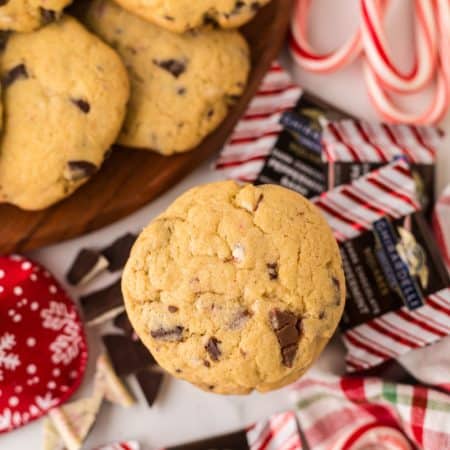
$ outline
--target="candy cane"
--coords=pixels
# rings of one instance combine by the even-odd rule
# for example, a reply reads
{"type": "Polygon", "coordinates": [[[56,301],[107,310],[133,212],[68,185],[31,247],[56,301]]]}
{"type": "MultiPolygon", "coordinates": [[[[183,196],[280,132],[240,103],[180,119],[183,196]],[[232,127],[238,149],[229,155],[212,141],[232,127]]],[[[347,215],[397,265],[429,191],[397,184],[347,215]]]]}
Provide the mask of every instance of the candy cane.
{"type": "Polygon", "coordinates": [[[367,60],[371,67],[385,86],[395,91],[412,93],[421,89],[430,82],[435,72],[437,59],[437,33],[432,0],[415,0],[414,4],[415,10],[415,22],[416,60],[411,73],[404,74],[396,67],[392,59],[382,25],[383,13],[379,0],[361,0],[361,30],[365,54],[367,60]]]}
{"type": "Polygon", "coordinates": [[[307,41],[307,20],[312,0],[297,0],[297,7],[293,18],[290,45],[291,52],[298,64],[309,71],[325,73],[335,71],[348,65],[361,53],[364,58],[364,75],[370,98],[375,108],[384,120],[395,123],[422,124],[434,123],[440,120],[447,111],[450,103],[450,13],[449,0],[415,0],[415,45],[416,59],[413,69],[408,73],[402,73],[393,63],[386,37],[383,31],[382,22],[389,0],[360,0],[361,25],[353,37],[340,48],[330,53],[323,55],[318,54],[307,41]],[[400,110],[391,100],[388,91],[394,91],[404,93],[413,93],[422,89],[432,81],[434,76],[436,85],[431,103],[422,113],[410,113],[400,110]]]}
{"type": "Polygon", "coordinates": [[[341,47],[336,50],[326,54],[318,54],[308,42],[307,37],[307,23],[312,0],[297,0],[291,27],[290,46],[292,54],[295,59],[300,66],[310,71],[320,73],[326,73],[334,71],[347,65],[352,62],[361,52],[361,33],[358,29],[355,34],[341,47]]]}
{"type": "MultiPolygon", "coordinates": [[[[364,74],[370,98],[375,108],[384,120],[394,123],[401,123],[423,125],[439,122],[447,112],[450,101],[450,62],[449,58],[450,52],[450,10],[448,0],[437,0],[433,12],[439,33],[439,57],[436,67],[436,85],[430,106],[423,112],[415,114],[405,112],[396,107],[384,90],[383,81],[376,72],[372,64],[366,62],[364,66],[364,74]]],[[[363,3],[367,0],[361,0],[363,3]]]]}

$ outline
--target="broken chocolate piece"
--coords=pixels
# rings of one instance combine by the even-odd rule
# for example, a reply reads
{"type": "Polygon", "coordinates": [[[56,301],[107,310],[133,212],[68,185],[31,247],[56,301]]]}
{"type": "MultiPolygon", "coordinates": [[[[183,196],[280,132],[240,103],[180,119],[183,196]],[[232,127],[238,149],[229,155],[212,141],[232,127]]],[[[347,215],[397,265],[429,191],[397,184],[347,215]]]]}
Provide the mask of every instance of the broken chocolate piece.
{"type": "Polygon", "coordinates": [[[89,325],[96,325],[114,317],[124,310],[124,306],[120,280],[110,285],[105,288],[91,293],[80,298],[80,303],[83,309],[85,321],[89,325]]]}
{"type": "Polygon", "coordinates": [[[102,254],[94,250],[86,249],[82,249],[77,255],[66,276],[67,281],[72,285],[76,286],[84,284],[92,279],[108,267],[108,261],[102,254]]]}
{"type": "Polygon", "coordinates": [[[114,319],[113,323],[115,327],[121,329],[124,333],[127,336],[133,338],[135,335],[133,327],[130,321],[126,312],[122,312],[121,314],[117,315],[114,319]]]}
{"type": "Polygon", "coordinates": [[[41,7],[40,6],[41,23],[44,25],[46,25],[55,21],[57,17],[56,12],[52,10],[45,9],[41,7]]]}
{"type": "Polygon", "coordinates": [[[291,368],[295,358],[301,333],[301,320],[293,313],[289,311],[283,311],[276,309],[269,312],[269,319],[271,326],[277,337],[280,346],[282,358],[282,363],[287,367],[291,368]]]}
{"type": "Polygon", "coordinates": [[[247,309],[241,309],[234,315],[230,323],[229,324],[229,328],[232,330],[238,330],[242,328],[252,315],[247,309]]]}
{"type": "Polygon", "coordinates": [[[78,181],[89,177],[93,175],[99,168],[93,163],[88,161],[80,160],[77,161],[68,161],[64,173],[64,178],[70,181],[78,181]]]}
{"type": "Polygon", "coordinates": [[[101,253],[105,256],[109,263],[108,270],[112,272],[119,270],[123,268],[129,256],[130,251],[135,241],[137,236],[131,233],[128,233],[114,241],[111,245],[103,249],[101,253]]]}
{"type": "Polygon", "coordinates": [[[118,404],[123,407],[128,407],[134,404],[135,400],[126,387],[119,378],[115,372],[108,358],[104,353],[97,358],[94,393],[98,392],[102,395],[109,401],[112,403],[118,404]]]}
{"type": "Polygon", "coordinates": [[[80,99],[71,99],[71,102],[79,108],[82,112],[86,114],[89,113],[90,109],[90,105],[87,101],[80,99]]]}
{"type": "Polygon", "coordinates": [[[222,353],[219,347],[220,341],[216,338],[215,337],[211,337],[205,346],[206,351],[208,352],[210,356],[213,361],[218,361],[222,353]]]}
{"type": "Polygon", "coordinates": [[[179,342],[183,340],[183,335],[184,327],[180,326],[176,326],[168,329],[161,328],[151,331],[151,336],[155,339],[170,342],[179,342]]]}
{"type": "Polygon", "coordinates": [[[120,376],[124,376],[135,373],[152,365],[155,365],[155,361],[151,354],[140,341],[134,341],[128,337],[120,334],[108,334],[101,337],[108,353],[110,360],[115,371],[120,376]]]}
{"type": "Polygon", "coordinates": [[[278,278],[278,264],[276,263],[267,263],[266,266],[267,267],[270,280],[274,280],[278,278]]]}
{"type": "Polygon", "coordinates": [[[149,407],[151,407],[154,403],[157,397],[161,387],[163,380],[163,374],[159,372],[156,372],[144,369],[137,372],[136,377],[138,383],[143,393],[149,407]]]}
{"type": "Polygon", "coordinates": [[[6,88],[19,79],[26,79],[29,77],[25,64],[19,64],[7,72],[4,76],[2,80],[2,84],[3,88],[6,88]]]}
{"type": "Polygon", "coordinates": [[[153,62],[154,64],[170,73],[176,78],[178,78],[181,74],[185,72],[186,68],[186,63],[183,61],[172,59],[162,60],[158,60],[154,59],[153,62]]]}

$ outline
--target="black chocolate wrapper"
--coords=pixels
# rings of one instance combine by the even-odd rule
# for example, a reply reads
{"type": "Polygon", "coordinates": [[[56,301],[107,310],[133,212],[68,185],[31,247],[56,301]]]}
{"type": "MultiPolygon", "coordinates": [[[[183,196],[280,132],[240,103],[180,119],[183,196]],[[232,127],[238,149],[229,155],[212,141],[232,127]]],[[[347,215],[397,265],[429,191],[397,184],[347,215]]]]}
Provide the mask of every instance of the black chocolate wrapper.
{"type": "Polygon", "coordinates": [[[418,212],[404,218],[392,221],[384,217],[373,224],[373,229],[345,242],[340,245],[347,285],[347,300],[343,318],[340,327],[345,330],[366,322],[385,313],[405,306],[412,310],[424,305],[427,296],[450,285],[450,280],[433,236],[422,214],[418,212]]]}
{"type": "Polygon", "coordinates": [[[164,450],[249,450],[250,448],[247,442],[245,429],[237,432],[228,434],[191,443],[167,448],[164,450]]]}
{"type": "MultiPolygon", "coordinates": [[[[355,162],[334,162],[327,165],[327,182],[328,190],[343,184],[347,184],[366,174],[385,165],[381,163],[355,162]]],[[[422,206],[425,215],[429,220],[432,214],[435,198],[435,165],[429,164],[410,164],[411,168],[416,179],[417,190],[418,198],[422,206]]]]}
{"type": "Polygon", "coordinates": [[[308,148],[301,144],[291,131],[285,130],[280,134],[274,148],[266,160],[263,167],[256,180],[255,184],[277,184],[298,192],[307,198],[311,198],[318,195],[326,190],[326,165],[322,162],[320,154],[308,148]]]}

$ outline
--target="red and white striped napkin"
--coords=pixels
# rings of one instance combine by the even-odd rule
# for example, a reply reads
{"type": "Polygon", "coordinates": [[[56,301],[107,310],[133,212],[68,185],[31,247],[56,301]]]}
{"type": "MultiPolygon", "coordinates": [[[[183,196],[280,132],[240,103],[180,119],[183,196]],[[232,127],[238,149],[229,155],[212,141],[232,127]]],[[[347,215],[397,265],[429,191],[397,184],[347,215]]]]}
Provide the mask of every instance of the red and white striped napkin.
{"type": "Polygon", "coordinates": [[[250,450],[302,450],[302,444],[298,428],[295,412],[289,411],[273,415],[267,420],[260,421],[247,429],[247,439],[250,450]]]}
{"type": "Polygon", "coordinates": [[[292,386],[292,396],[296,406],[300,426],[311,450],[354,450],[371,449],[408,450],[442,450],[450,448],[450,397],[434,390],[418,386],[397,385],[374,378],[340,378],[317,373],[313,373],[292,386]]]}
{"type": "Polygon", "coordinates": [[[249,105],[244,115],[237,125],[215,164],[215,169],[224,175],[224,177],[239,180],[245,182],[254,182],[262,167],[266,158],[273,147],[282,128],[279,123],[282,113],[294,107],[300,96],[302,91],[293,81],[290,75],[275,61],[262,81],[257,93],[249,105]]]}
{"type": "MultiPolygon", "coordinates": [[[[390,359],[399,357],[415,349],[422,348],[450,335],[450,288],[446,288],[427,297],[424,306],[410,311],[406,306],[394,311],[391,311],[348,330],[343,333],[343,339],[348,351],[346,362],[348,371],[368,369],[390,359]]],[[[325,216],[333,230],[337,240],[343,242],[371,229],[372,223],[383,217],[398,218],[403,217],[420,209],[416,196],[414,179],[407,163],[399,160],[370,173],[347,185],[340,186],[317,197],[312,200],[325,216]]]]}

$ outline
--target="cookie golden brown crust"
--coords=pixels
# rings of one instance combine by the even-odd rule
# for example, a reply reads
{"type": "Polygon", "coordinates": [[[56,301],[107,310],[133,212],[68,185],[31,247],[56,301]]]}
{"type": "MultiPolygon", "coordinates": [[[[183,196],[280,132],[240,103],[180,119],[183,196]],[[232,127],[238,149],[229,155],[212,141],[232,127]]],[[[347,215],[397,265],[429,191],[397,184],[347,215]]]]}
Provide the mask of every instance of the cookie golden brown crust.
{"type": "Polygon", "coordinates": [[[63,10],[72,0],[3,0],[0,9],[0,30],[7,30],[23,32],[29,32],[37,29],[50,23],[60,19],[63,10]]]}
{"type": "Polygon", "coordinates": [[[94,174],[101,165],[107,152],[119,133],[124,117],[129,90],[127,73],[118,55],[98,38],[87,31],[73,18],[67,17],[35,32],[11,35],[5,50],[0,56],[0,68],[3,90],[4,124],[0,144],[0,199],[26,209],[35,210],[44,208],[69,195],[94,174]]]}
{"type": "Polygon", "coordinates": [[[162,0],[116,0],[118,4],[132,13],[141,17],[146,20],[154,23],[173,32],[183,33],[189,30],[195,29],[201,26],[211,24],[218,25],[223,28],[235,28],[240,26],[251,20],[261,7],[268,3],[270,0],[162,0]]]}
{"type": "Polygon", "coordinates": [[[117,50],[127,67],[131,82],[131,96],[124,126],[118,142],[125,146],[147,149],[166,155],[190,150],[202,141],[204,137],[216,128],[225,117],[229,107],[244,90],[249,70],[249,49],[244,39],[237,31],[205,30],[181,36],[161,29],[129,13],[109,0],[94,0],[87,13],[86,22],[89,27],[117,50]]]}
{"type": "Polygon", "coordinates": [[[246,394],[254,389],[265,391],[279,388],[297,379],[316,359],[335,330],[342,314],[345,298],[344,276],[338,247],[326,221],[312,204],[295,192],[273,185],[241,186],[233,182],[219,182],[192,189],[179,198],[144,230],[135,244],[123,275],[122,286],[128,315],[139,336],[161,365],[173,375],[184,379],[206,390],[227,394],[246,394]]]}

